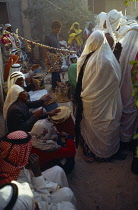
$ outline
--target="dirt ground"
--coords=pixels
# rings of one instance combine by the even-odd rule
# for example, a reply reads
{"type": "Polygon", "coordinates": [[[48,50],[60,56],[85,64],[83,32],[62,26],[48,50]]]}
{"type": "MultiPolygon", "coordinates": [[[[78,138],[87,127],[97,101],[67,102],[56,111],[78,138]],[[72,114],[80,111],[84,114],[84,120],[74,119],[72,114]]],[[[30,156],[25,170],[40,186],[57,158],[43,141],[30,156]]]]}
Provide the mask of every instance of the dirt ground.
{"type": "Polygon", "coordinates": [[[74,193],[76,197],[77,201],[77,206],[78,210],[134,210],[138,209],[138,176],[134,175],[130,170],[132,158],[132,154],[129,150],[126,160],[117,160],[113,162],[99,163],[95,162],[91,163],[87,163],[83,160],[82,149],[78,148],[76,156],[76,163],[74,171],[70,174],[68,178],[70,186],[74,193]]]}
{"type": "MultiPolygon", "coordinates": [[[[82,150],[80,146],[76,154],[76,162],[75,167],[72,173],[68,177],[69,184],[74,193],[77,200],[77,209],[80,210],[138,210],[138,176],[134,175],[130,170],[132,158],[132,152],[127,151],[128,154],[126,160],[117,160],[113,162],[99,163],[95,162],[91,163],[86,163],[83,159],[82,150]]],[[[4,135],[4,122],[1,113],[0,116],[0,137],[4,135]]]]}

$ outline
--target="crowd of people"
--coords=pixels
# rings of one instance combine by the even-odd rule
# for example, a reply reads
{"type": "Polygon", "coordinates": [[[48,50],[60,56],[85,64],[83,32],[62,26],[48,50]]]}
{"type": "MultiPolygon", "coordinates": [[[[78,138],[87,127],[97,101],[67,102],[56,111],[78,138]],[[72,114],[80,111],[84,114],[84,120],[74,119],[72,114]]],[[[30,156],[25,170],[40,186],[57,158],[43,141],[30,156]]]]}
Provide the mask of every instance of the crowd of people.
{"type": "Polygon", "coordinates": [[[48,209],[53,210],[72,209],[76,209],[76,200],[72,191],[69,187],[66,175],[70,173],[74,169],[75,161],[76,147],[81,144],[83,151],[83,156],[85,161],[90,163],[94,161],[100,162],[126,158],[122,151],[129,145],[133,143],[134,149],[134,156],[131,170],[138,175],[138,165],[137,161],[138,147],[137,140],[134,140],[138,129],[137,123],[138,119],[137,103],[137,86],[138,78],[137,74],[138,66],[138,23],[134,20],[129,20],[120,12],[114,9],[107,13],[101,12],[96,19],[96,26],[92,29],[92,22],[88,21],[83,31],[78,22],[73,23],[68,32],[68,42],[65,41],[63,35],[59,34],[63,25],[58,21],[54,21],[51,26],[51,31],[45,38],[44,44],[54,48],[48,49],[44,48],[47,69],[52,67],[52,91],[55,92],[58,82],[61,83],[60,73],[65,67],[68,72],[69,82],[72,87],[75,125],[69,113],[63,113],[64,109],[60,108],[56,100],[45,88],[41,89],[37,87],[36,81],[32,77],[40,66],[39,64],[34,64],[25,73],[23,70],[23,62],[24,58],[21,49],[21,43],[17,36],[12,33],[12,28],[10,24],[5,24],[4,30],[6,30],[1,37],[2,48],[4,63],[4,72],[3,77],[7,87],[5,93],[5,100],[3,108],[3,115],[7,129],[6,135],[0,139],[0,209],[48,209]],[[58,49],[67,49],[75,51],[77,53],[70,53],[69,59],[62,56],[58,63],[54,64],[52,59],[56,56],[58,49]],[[51,120],[53,116],[57,116],[61,114],[59,126],[51,120]],[[63,114],[68,114],[70,118],[63,121],[63,114]]]}

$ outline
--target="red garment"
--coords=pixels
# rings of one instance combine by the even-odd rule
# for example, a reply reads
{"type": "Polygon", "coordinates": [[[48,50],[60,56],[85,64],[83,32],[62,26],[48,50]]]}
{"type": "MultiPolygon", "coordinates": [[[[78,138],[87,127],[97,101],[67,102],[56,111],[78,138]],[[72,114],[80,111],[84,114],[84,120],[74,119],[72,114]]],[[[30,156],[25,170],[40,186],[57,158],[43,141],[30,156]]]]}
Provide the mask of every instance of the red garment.
{"type": "Polygon", "coordinates": [[[18,55],[10,55],[9,59],[6,64],[4,71],[4,81],[6,82],[8,78],[10,69],[11,66],[16,63],[21,63],[18,55]]]}
{"type": "Polygon", "coordinates": [[[10,39],[10,35],[8,34],[4,34],[1,39],[1,41],[3,44],[12,43],[10,39]]]}
{"type": "MultiPolygon", "coordinates": [[[[26,143],[22,144],[13,144],[3,139],[0,142],[0,152],[1,150],[0,157],[0,185],[10,182],[13,180],[17,180],[19,174],[21,169],[28,163],[28,159],[31,151],[32,146],[32,142],[30,141],[26,143]]],[[[9,139],[14,140],[16,139],[20,141],[28,137],[26,133],[22,131],[16,131],[6,136],[8,137],[6,137],[9,141],[9,139]]]]}
{"type": "Polygon", "coordinates": [[[42,171],[46,170],[49,162],[53,160],[64,158],[70,157],[74,157],[76,153],[76,149],[75,147],[74,140],[70,138],[71,139],[67,139],[66,143],[66,147],[62,147],[58,150],[50,152],[40,150],[36,148],[32,147],[32,149],[31,153],[36,153],[39,157],[39,161],[40,167],[42,171]]]}

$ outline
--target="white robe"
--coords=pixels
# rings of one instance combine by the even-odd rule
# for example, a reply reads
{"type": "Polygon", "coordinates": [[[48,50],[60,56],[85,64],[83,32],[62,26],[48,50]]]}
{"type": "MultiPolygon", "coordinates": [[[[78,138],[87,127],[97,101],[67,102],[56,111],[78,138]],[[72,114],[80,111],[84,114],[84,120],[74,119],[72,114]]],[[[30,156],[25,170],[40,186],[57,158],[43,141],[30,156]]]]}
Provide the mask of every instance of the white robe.
{"type": "Polygon", "coordinates": [[[121,86],[120,84],[121,90],[121,94],[123,106],[123,112],[121,120],[121,141],[124,142],[129,142],[131,139],[134,133],[134,131],[135,121],[138,113],[137,110],[135,103],[135,99],[133,95],[132,96],[133,90],[131,78],[131,72],[132,66],[129,62],[134,61],[138,52],[138,24],[137,26],[133,26],[128,32],[122,41],[122,50],[120,58],[121,74],[121,86]]]}
{"type": "Polygon", "coordinates": [[[69,187],[68,189],[68,184],[66,176],[63,170],[59,166],[55,166],[43,172],[42,171],[42,175],[38,177],[34,177],[32,173],[28,170],[24,168],[21,172],[18,178],[18,182],[22,183],[23,182],[28,182],[29,185],[33,193],[34,197],[38,204],[39,208],[39,209],[54,210],[74,210],[75,206],[76,200],[73,193],[69,187]],[[58,184],[63,188],[59,188],[61,189],[56,190],[58,184]]]}
{"type": "Polygon", "coordinates": [[[119,134],[121,113],[122,111],[122,105],[119,84],[121,77],[121,73],[119,65],[115,57],[112,52],[103,32],[99,31],[96,31],[91,34],[86,43],[86,45],[81,57],[79,58],[78,63],[78,74],[82,66],[86,57],[91,51],[95,51],[91,56],[86,64],[82,81],[82,89],[81,96],[83,104],[83,117],[81,123],[81,133],[85,141],[89,147],[92,152],[99,157],[103,158],[107,158],[111,156],[117,152],[119,148],[120,144],[120,139],[119,134]]]}

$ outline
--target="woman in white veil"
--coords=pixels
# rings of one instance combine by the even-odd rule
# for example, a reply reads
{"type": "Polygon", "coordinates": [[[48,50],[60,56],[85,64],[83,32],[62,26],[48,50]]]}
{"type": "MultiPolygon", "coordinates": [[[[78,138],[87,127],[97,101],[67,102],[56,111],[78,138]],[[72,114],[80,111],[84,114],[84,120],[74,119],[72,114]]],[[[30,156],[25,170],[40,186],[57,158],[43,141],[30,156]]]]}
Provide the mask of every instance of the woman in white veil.
{"type": "Polygon", "coordinates": [[[135,60],[138,52],[138,25],[129,29],[129,30],[122,41],[122,50],[120,58],[121,72],[121,94],[123,106],[123,111],[121,121],[121,141],[124,142],[130,142],[130,141],[133,136],[135,124],[135,122],[137,115],[137,109],[135,103],[135,99],[133,95],[132,96],[133,91],[131,77],[131,72],[132,66],[130,63],[130,62],[135,60]]]}
{"type": "Polygon", "coordinates": [[[77,103],[76,122],[76,140],[78,145],[79,134],[79,130],[80,131],[85,143],[84,143],[84,157],[91,161],[95,158],[109,158],[118,151],[120,144],[119,130],[120,128],[120,121],[122,110],[122,105],[120,91],[119,86],[121,75],[120,67],[107,41],[103,32],[97,30],[92,33],[87,40],[85,48],[81,56],[78,60],[78,64],[77,73],[78,78],[75,97],[77,103]]]}
{"type": "Polygon", "coordinates": [[[114,48],[116,44],[117,38],[116,36],[117,30],[119,28],[121,19],[122,19],[122,12],[117,11],[117,10],[114,9],[108,12],[110,13],[107,13],[106,18],[106,20],[104,26],[106,28],[105,31],[105,35],[109,44],[111,48],[111,49],[115,49],[114,48]]]}
{"type": "Polygon", "coordinates": [[[96,21],[96,25],[94,29],[94,31],[97,30],[105,30],[104,25],[106,18],[107,13],[103,12],[102,12],[97,16],[96,21]]]}

